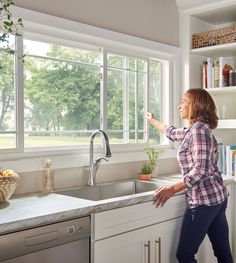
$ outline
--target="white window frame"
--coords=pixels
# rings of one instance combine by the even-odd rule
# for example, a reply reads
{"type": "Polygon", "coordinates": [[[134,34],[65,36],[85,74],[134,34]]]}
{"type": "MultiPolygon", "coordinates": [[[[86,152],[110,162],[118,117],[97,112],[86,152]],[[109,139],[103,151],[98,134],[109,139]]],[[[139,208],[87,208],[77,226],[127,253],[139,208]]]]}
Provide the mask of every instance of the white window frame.
{"type": "MultiPolygon", "coordinates": [[[[164,87],[164,95],[167,101],[163,101],[166,118],[162,120],[167,124],[179,125],[179,119],[176,110],[180,96],[179,91],[179,52],[179,48],[172,46],[143,39],[87,25],[25,9],[14,7],[12,10],[13,16],[22,18],[24,23],[23,34],[27,37],[34,37],[35,40],[41,40],[41,35],[44,35],[44,41],[52,41],[56,43],[77,47],[93,48],[100,45],[104,48],[103,53],[103,61],[104,67],[106,62],[105,56],[110,52],[126,54],[130,56],[147,58],[148,57],[162,59],[169,64],[169,72],[164,73],[169,77],[169,82],[164,84],[170,87],[164,87]],[[66,42],[61,43],[62,35],[66,42]]],[[[17,130],[19,137],[18,147],[21,152],[15,153],[8,151],[0,154],[0,160],[5,161],[5,165],[14,163],[13,167],[17,170],[22,170],[23,163],[17,165],[16,161],[20,160],[28,164],[23,170],[37,170],[41,168],[42,160],[50,156],[54,161],[55,166],[59,167],[74,167],[88,165],[88,146],[81,146],[78,151],[77,145],[66,150],[65,147],[58,147],[53,150],[41,149],[35,149],[22,152],[24,148],[23,141],[24,136],[23,117],[24,108],[23,97],[23,65],[19,64],[17,78],[16,82],[18,87],[17,98],[17,113],[18,117],[17,130]],[[65,164],[61,160],[63,159],[65,164]]],[[[108,162],[112,163],[143,160],[143,149],[146,144],[129,144],[127,145],[116,145],[112,146],[113,157],[108,162]],[[128,154],[131,150],[134,154],[128,154]]],[[[175,156],[175,149],[172,153],[173,146],[170,144],[166,146],[167,150],[165,156],[166,158],[175,156]]],[[[106,75],[103,71],[103,81],[101,99],[106,97],[106,75]]],[[[101,117],[106,119],[106,105],[101,104],[101,117]]],[[[104,150],[98,147],[94,150],[99,152],[104,150]]],[[[19,44],[22,52],[23,48],[22,40],[19,44]]],[[[146,110],[148,109],[147,100],[147,96],[145,99],[146,110]]],[[[106,123],[104,123],[102,128],[106,130],[106,123]]],[[[148,128],[147,122],[145,127],[148,128]]]]}

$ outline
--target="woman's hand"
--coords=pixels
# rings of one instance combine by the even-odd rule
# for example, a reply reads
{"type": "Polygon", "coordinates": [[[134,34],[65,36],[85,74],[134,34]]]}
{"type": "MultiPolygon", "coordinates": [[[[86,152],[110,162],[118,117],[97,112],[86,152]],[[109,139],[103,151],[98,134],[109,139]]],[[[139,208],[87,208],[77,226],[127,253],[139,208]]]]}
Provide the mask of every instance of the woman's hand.
{"type": "Polygon", "coordinates": [[[187,185],[182,181],[180,181],[176,183],[169,186],[163,186],[156,189],[154,193],[153,200],[153,204],[157,207],[161,206],[161,207],[165,204],[168,199],[176,193],[181,191],[187,188],[187,185]]]}
{"type": "Polygon", "coordinates": [[[175,192],[172,186],[164,186],[157,188],[154,193],[153,199],[153,203],[155,206],[156,207],[163,206],[169,198],[173,196],[175,192]]]}
{"type": "Polygon", "coordinates": [[[146,115],[146,118],[149,122],[154,119],[154,115],[152,113],[148,112],[146,115]]]}
{"type": "Polygon", "coordinates": [[[153,114],[149,112],[146,114],[146,118],[149,123],[150,124],[154,126],[156,128],[163,133],[164,133],[166,129],[166,125],[159,121],[155,119],[153,114]]]}

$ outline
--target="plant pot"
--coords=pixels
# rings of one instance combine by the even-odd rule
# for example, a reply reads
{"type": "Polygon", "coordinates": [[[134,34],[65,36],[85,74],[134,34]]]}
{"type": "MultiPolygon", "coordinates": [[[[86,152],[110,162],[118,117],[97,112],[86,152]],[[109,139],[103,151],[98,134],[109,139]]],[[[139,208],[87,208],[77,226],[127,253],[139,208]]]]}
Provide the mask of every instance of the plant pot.
{"type": "Polygon", "coordinates": [[[143,180],[147,181],[151,180],[151,175],[153,174],[146,174],[140,173],[138,174],[138,178],[139,180],[143,180]]]}

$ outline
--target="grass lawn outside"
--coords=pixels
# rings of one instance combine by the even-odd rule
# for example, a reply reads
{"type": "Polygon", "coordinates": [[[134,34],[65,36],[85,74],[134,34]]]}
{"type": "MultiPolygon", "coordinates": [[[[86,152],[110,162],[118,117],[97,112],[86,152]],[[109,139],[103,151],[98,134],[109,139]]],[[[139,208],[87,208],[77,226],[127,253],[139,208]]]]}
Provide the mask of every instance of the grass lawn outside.
{"type": "MultiPolygon", "coordinates": [[[[89,143],[89,136],[64,136],[60,135],[56,136],[50,135],[52,136],[25,136],[24,140],[25,146],[25,148],[44,147],[69,146],[72,145],[74,146],[77,145],[88,145],[89,143]]],[[[4,136],[0,137],[0,149],[10,149],[15,148],[15,137],[14,135],[12,136],[4,136]]],[[[109,137],[109,140],[110,144],[121,144],[123,143],[123,139],[121,138],[109,137]]],[[[95,145],[96,144],[100,144],[100,140],[99,136],[96,136],[94,140],[95,145]]],[[[130,139],[130,143],[135,143],[135,140],[130,139]]],[[[143,139],[138,142],[143,143],[143,139]]],[[[157,142],[152,141],[156,144],[157,142]]]]}

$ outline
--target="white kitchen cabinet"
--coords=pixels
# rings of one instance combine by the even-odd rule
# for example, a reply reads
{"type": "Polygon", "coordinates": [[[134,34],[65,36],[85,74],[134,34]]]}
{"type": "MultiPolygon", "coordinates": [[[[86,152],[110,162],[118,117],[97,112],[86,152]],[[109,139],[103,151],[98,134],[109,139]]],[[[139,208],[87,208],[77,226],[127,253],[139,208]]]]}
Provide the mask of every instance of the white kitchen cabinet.
{"type": "Polygon", "coordinates": [[[150,226],[151,236],[151,261],[149,262],[156,263],[166,262],[173,263],[178,262],[176,258],[176,252],[179,239],[180,230],[182,222],[182,217],[180,218],[171,220],[163,223],[157,224],[151,227],[150,226]]]}
{"type": "Polygon", "coordinates": [[[182,216],[181,218],[173,219],[169,221],[161,223],[148,227],[146,227],[111,237],[95,242],[94,247],[94,263],[119,263],[123,262],[136,263],[155,263],[168,262],[173,263],[177,262],[175,254],[177,245],[178,243],[180,226],[182,221],[182,216]]]}
{"type": "Polygon", "coordinates": [[[162,208],[155,208],[151,202],[143,203],[92,214],[92,223],[93,227],[91,239],[91,263],[117,263],[125,262],[133,263],[158,263],[159,257],[164,259],[160,262],[172,263],[177,262],[175,258],[175,254],[179,236],[179,231],[186,205],[184,194],[172,196],[162,208]]]}
{"type": "Polygon", "coordinates": [[[105,240],[96,241],[94,245],[94,258],[93,263],[119,263],[123,262],[123,263],[127,262],[132,263],[147,263],[148,247],[145,246],[150,238],[149,237],[149,232],[147,228],[143,228],[137,230],[122,234],[112,237],[104,239],[105,240]]]}
{"type": "Polygon", "coordinates": [[[93,224],[92,238],[91,236],[92,241],[96,241],[102,239],[112,236],[130,231],[159,223],[183,216],[186,206],[186,202],[184,194],[176,195],[169,199],[163,207],[155,208],[151,202],[142,203],[105,211],[93,214],[92,217],[92,226],[93,224]]]}

